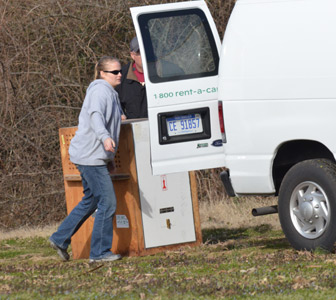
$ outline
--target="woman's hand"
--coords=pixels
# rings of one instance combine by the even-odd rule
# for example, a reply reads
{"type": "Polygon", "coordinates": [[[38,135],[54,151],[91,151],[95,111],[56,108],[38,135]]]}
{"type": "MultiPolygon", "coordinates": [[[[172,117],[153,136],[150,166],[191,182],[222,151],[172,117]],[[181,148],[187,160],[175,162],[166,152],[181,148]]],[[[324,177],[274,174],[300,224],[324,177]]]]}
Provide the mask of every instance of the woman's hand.
{"type": "Polygon", "coordinates": [[[104,143],[104,147],[106,151],[115,152],[115,143],[113,139],[112,138],[108,138],[106,139],[105,139],[104,143]]]}

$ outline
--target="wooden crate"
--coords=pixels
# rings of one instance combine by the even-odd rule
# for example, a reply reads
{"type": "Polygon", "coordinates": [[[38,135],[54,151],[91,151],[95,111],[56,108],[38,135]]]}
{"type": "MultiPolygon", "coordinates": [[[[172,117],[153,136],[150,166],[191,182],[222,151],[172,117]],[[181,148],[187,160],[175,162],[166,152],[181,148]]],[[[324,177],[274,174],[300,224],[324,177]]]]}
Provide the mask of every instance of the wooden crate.
{"type": "MultiPolygon", "coordinates": [[[[117,200],[117,206],[116,215],[125,215],[129,222],[129,228],[117,228],[116,223],[116,219],[113,220],[113,237],[112,252],[130,256],[135,256],[152,254],[170,249],[177,249],[184,245],[194,246],[199,245],[202,241],[195,174],[191,171],[189,174],[192,198],[194,221],[196,238],[195,242],[171,245],[153,248],[145,248],[144,243],[144,236],[142,222],[140,200],[134,150],[134,144],[131,123],[121,125],[120,139],[118,149],[115,159],[115,169],[111,175],[117,200]]],[[[68,149],[72,138],[75,134],[77,127],[59,128],[60,149],[62,160],[66,203],[68,215],[80,201],[83,195],[83,191],[81,179],[79,172],[75,166],[69,159],[68,149]]],[[[72,256],[74,259],[89,258],[91,236],[94,218],[90,216],[72,238],[71,242],[72,250],[72,256]]]]}

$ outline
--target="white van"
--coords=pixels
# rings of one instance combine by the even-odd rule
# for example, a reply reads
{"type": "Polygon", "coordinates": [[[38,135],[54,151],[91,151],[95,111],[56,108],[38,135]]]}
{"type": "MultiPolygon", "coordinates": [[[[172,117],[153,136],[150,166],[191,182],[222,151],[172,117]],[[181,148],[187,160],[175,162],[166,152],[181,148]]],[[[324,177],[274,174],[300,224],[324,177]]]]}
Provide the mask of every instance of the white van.
{"type": "Polygon", "coordinates": [[[225,166],[228,170],[220,174],[229,196],[248,195],[279,195],[278,206],[266,208],[261,214],[278,211],[283,231],[294,248],[311,250],[319,247],[332,250],[336,239],[336,169],[335,164],[336,142],[336,54],[336,0],[237,0],[221,44],[215,24],[204,1],[193,1],[131,8],[144,66],[148,103],[151,144],[151,158],[153,175],[225,166]]]}

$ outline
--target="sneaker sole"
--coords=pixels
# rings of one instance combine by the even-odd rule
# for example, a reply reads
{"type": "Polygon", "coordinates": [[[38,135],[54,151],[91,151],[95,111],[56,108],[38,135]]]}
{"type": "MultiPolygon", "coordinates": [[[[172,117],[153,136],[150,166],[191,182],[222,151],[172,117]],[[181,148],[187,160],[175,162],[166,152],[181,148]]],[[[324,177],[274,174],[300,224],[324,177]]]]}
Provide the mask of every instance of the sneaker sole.
{"type": "Polygon", "coordinates": [[[67,255],[69,254],[65,255],[62,250],[58,247],[57,246],[54,242],[50,241],[48,242],[50,242],[50,246],[55,250],[57,251],[57,253],[59,256],[63,261],[68,261],[69,259],[69,255],[67,255]]]}
{"type": "Polygon", "coordinates": [[[109,262],[119,260],[121,259],[121,256],[115,258],[111,258],[103,259],[105,258],[99,259],[90,259],[89,261],[90,263],[97,262],[109,262]]]}

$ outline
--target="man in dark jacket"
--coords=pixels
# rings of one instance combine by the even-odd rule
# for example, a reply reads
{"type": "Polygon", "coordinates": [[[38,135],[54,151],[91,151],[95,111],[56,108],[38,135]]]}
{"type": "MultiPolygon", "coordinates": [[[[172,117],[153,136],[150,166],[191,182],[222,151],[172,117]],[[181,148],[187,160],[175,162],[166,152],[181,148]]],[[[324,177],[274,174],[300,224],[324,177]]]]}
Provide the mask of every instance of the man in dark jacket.
{"type": "Polygon", "coordinates": [[[128,119],[143,118],[148,118],[147,104],[147,100],[145,84],[142,63],[137,37],[134,37],[130,43],[130,55],[133,61],[122,67],[122,79],[121,84],[116,87],[116,91],[118,92],[121,104],[124,112],[128,119]]]}

